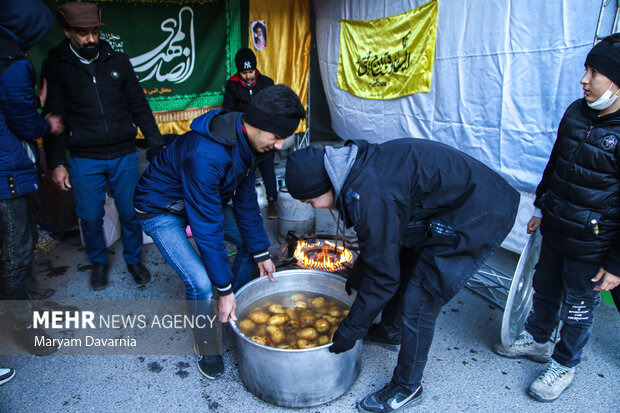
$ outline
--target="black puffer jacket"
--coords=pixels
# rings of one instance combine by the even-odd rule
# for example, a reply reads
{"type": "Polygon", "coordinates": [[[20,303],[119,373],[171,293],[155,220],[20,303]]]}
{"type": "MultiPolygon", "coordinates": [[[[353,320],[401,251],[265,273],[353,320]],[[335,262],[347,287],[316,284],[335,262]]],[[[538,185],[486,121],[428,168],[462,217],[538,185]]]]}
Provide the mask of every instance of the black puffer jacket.
{"type": "Polygon", "coordinates": [[[66,149],[72,157],[80,157],[92,159],[111,159],[135,152],[136,125],[140,127],[151,149],[159,147],[163,144],[161,135],[129,59],[125,54],[115,52],[107,42],[100,40],[100,53],[98,59],[89,65],[82,64],[70,48],[68,38],[51,51],[44,65],[44,76],[48,82],[47,112],[62,115],[69,133],[56,137],[45,138],[45,147],[49,169],[66,163],[66,149]]]}
{"type": "Polygon", "coordinates": [[[548,242],[559,247],[563,254],[585,262],[602,265],[605,269],[615,274],[620,274],[620,253],[619,249],[620,223],[620,144],[620,111],[599,117],[598,112],[589,108],[582,98],[571,104],[564,115],[558,130],[558,135],[541,181],[537,189],[535,204],[543,213],[541,232],[548,242]]]}
{"type": "Polygon", "coordinates": [[[253,97],[262,90],[275,84],[272,79],[263,75],[257,70],[256,73],[256,79],[252,86],[246,86],[238,73],[232,76],[226,83],[223,104],[224,108],[234,112],[246,112],[249,105],[253,97]]]}

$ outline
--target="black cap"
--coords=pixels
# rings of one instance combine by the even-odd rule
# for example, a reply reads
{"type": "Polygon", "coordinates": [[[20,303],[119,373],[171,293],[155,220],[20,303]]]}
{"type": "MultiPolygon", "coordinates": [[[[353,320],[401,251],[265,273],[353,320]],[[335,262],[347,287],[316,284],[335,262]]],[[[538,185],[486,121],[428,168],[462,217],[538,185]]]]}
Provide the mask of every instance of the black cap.
{"type": "Polygon", "coordinates": [[[285,180],[288,191],[293,198],[300,200],[309,200],[320,196],[328,192],[332,186],[331,182],[324,166],[324,158],[325,150],[321,148],[310,146],[303,149],[297,150],[289,155],[286,166],[285,180]]]}
{"type": "Polygon", "coordinates": [[[616,47],[606,41],[602,41],[593,47],[587,56],[585,64],[594,68],[607,77],[616,85],[620,85],[620,47],[616,47]]]}
{"type": "Polygon", "coordinates": [[[257,62],[256,57],[254,53],[251,49],[247,48],[239,49],[235,57],[235,62],[238,73],[246,70],[256,69],[257,62]]]}

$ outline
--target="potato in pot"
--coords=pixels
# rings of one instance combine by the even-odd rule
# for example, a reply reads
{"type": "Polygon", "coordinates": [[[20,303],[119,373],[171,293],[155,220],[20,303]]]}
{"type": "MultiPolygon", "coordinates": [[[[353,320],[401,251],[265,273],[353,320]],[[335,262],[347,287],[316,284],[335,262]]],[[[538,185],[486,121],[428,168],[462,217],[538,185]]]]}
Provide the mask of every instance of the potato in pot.
{"type": "Polygon", "coordinates": [[[318,319],[314,324],[314,328],[320,333],[325,333],[329,330],[331,326],[327,320],[323,319],[318,319]]]}
{"type": "Polygon", "coordinates": [[[250,339],[262,345],[269,346],[271,345],[270,339],[268,337],[264,336],[251,336],[250,339]]]}
{"type": "Polygon", "coordinates": [[[302,329],[297,331],[296,334],[297,337],[308,340],[312,340],[317,339],[318,335],[317,331],[313,328],[304,328],[302,329]]]}
{"type": "Polygon", "coordinates": [[[296,347],[299,349],[304,349],[316,347],[316,345],[312,342],[306,339],[300,339],[296,341],[296,347]]]}
{"type": "Polygon", "coordinates": [[[282,325],[288,321],[288,316],[285,314],[277,314],[279,315],[274,315],[270,317],[267,321],[267,325],[272,326],[282,325]]]}
{"type": "Polygon", "coordinates": [[[239,329],[245,334],[248,335],[252,333],[256,327],[255,323],[249,319],[242,319],[238,324],[239,329]]]}
{"type": "Polygon", "coordinates": [[[270,338],[272,343],[277,344],[282,343],[285,339],[285,333],[279,327],[275,326],[267,326],[266,330],[269,335],[269,339],[270,338]]]}
{"type": "Polygon", "coordinates": [[[266,312],[258,310],[254,311],[252,311],[248,316],[249,319],[255,323],[260,324],[267,322],[270,316],[270,314],[266,312]]]}

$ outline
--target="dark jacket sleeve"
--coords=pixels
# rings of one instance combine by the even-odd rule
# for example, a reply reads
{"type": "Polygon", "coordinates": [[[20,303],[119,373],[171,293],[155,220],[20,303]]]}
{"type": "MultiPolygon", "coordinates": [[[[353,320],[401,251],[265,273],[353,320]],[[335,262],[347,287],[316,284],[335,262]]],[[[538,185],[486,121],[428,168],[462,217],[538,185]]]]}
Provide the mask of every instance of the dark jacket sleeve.
{"type": "MultiPolygon", "coordinates": [[[[602,268],[611,273],[617,276],[620,276],[620,234],[614,246],[610,249],[608,254],[602,264],[602,268]]],[[[616,158],[617,170],[620,170],[620,149],[616,148],[616,158]]],[[[615,288],[619,289],[620,287],[615,288]]],[[[617,193],[616,198],[617,200],[617,193]]]]}
{"type": "Polygon", "coordinates": [[[346,205],[349,216],[353,219],[360,246],[360,255],[363,259],[365,264],[364,273],[357,295],[348,315],[342,322],[339,328],[340,334],[352,339],[361,339],[365,334],[372,322],[387,303],[397,292],[400,282],[400,221],[398,216],[396,203],[392,200],[383,198],[376,194],[369,196],[362,194],[359,200],[354,200],[346,205]]]}
{"type": "Polygon", "coordinates": [[[182,169],[182,182],[186,212],[190,226],[204,265],[211,282],[220,289],[227,287],[233,280],[232,272],[230,266],[224,240],[222,203],[219,192],[219,184],[226,173],[225,159],[227,155],[224,150],[198,151],[187,155],[183,162],[182,169]]]}
{"type": "Polygon", "coordinates": [[[224,94],[222,107],[231,111],[236,111],[235,99],[233,93],[233,89],[231,84],[232,82],[231,81],[227,81],[225,87],[225,92],[224,94]]]}
{"type": "Polygon", "coordinates": [[[154,118],[153,114],[145,96],[142,88],[131,64],[128,57],[123,54],[119,54],[122,58],[128,75],[124,89],[129,110],[137,126],[139,126],[150,148],[155,148],[163,146],[163,139],[154,118]]]}
{"type": "MultiPolygon", "coordinates": [[[[46,113],[60,116],[66,120],[65,100],[65,96],[60,83],[56,77],[57,72],[53,70],[51,61],[49,58],[44,61],[43,66],[42,73],[47,82],[47,96],[44,109],[46,113]]],[[[48,135],[44,137],[44,146],[48,169],[53,169],[58,166],[66,164],[68,160],[67,155],[67,149],[68,133],[65,129],[63,133],[57,136],[53,135],[48,135]]]]}
{"type": "Polygon", "coordinates": [[[2,110],[6,118],[7,125],[14,134],[21,139],[28,140],[33,140],[43,136],[49,134],[50,128],[46,120],[38,114],[37,109],[38,103],[34,88],[34,74],[32,66],[27,60],[23,59],[12,64],[3,74],[4,82],[5,86],[2,110]]]}
{"type": "Polygon", "coordinates": [[[561,132],[564,122],[564,116],[558,128],[557,136],[551,152],[549,160],[545,168],[542,176],[541,181],[537,187],[536,191],[536,195],[535,199],[534,204],[537,208],[541,208],[540,202],[542,195],[546,192],[549,187],[550,181],[556,165],[556,162],[559,150],[558,149],[561,143],[562,137],[561,132]]]}
{"type": "MultiPolygon", "coordinates": [[[[244,241],[249,252],[255,256],[268,250],[270,243],[264,226],[257,199],[255,187],[255,172],[252,168],[252,172],[246,176],[237,188],[233,197],[233,206],[238,225],[244,241]]],[[[270,258],[266,254],[263,258],[270,258]]],[[[262,259],[257,260],[262,262],[262,259]]]]}

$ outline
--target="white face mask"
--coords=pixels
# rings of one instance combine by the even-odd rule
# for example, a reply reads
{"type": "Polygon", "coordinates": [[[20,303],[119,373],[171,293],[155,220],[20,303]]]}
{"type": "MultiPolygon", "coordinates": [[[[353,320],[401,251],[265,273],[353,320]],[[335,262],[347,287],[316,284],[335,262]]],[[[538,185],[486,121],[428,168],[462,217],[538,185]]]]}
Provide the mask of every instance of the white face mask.
{"type": "Polygon", "coordinates": [[[612,105],[616,100],[620,91],[620,88],[612,97],[611,89],[614,83],[612,83],[605,93],[594,102],[587,102],[588,106],[593,109],[598,111],[606,109],[612,105]]]}

